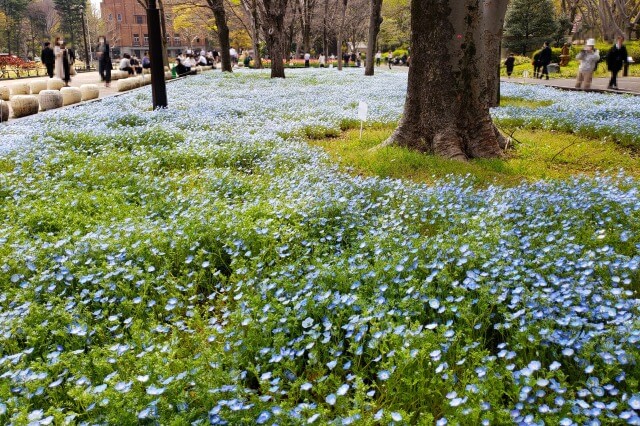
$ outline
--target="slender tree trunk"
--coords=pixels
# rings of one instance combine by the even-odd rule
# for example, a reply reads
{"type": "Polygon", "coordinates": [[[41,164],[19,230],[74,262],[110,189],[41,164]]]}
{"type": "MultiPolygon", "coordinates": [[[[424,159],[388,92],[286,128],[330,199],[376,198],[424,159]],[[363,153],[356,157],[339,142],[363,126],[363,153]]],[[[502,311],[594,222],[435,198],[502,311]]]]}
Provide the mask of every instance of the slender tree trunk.
{"type": "Polygon", "coordinates": [[[158,7],[160,11],[162,37],[163,62],[163,65],[168,68],[169,67],[169,63],[167,47],[167,39],[166,18],[164,8],[164,4],[163,0],[158,0],[158,7]]]}
{"type": "Polygon", "coordinates": [[[369,22],[368,40],[366,57],[365,76],[374,76],[374,71],[375,59],[374,57],[377,50],[377,39],[383,19],[381,15],[382,4],[382,0],[371,0],[370,24],[369,22]]]}
{"type": "Polygon", "coordinates": [[[327,57],[328,59],[329,55],[328,50],[329,50],[328,45],[328,29],[327,25],[328,25],[327,21],[328,15],[329,0],[325,0],[325,3],[323,19],[323,53],[326,59],[327,57]]]}
{"type": "Polygon", "coordinates": [[[257,5],[256,0],[252,0],[251,17],[251,26],[252,34],[254,49],[254,68],[259,69],[263,68],[259,42],[259,27],[258,9],[257,5]]]}
{"type": "Polygon", "coordinates": [[[226,12],[225,12],[223,0],[207,0],[207,2],[214,15],[215,20],[218,31],[220,46],[221,50],[220,54],[221,60],[221,70],[224,72],[232,72],[232,67],[230,53],[230,49],[229,28],[227,24],[226,12]]]}
{"type": "Polygon", "coordinates": [[[489,107],[495,107],[499,105],[500,76],[500,53],[505,14],[507,9],[508,1],[502,0],[484,0],[483,9],[483,28],[481,38],[486,50],[485,59],[478,65],[485,68],[482,73],[487,76],[487,86],[489,107]]]}
{"type": "Polygon", "coordinates": [[[337,46],[338,66],[338,70],[341,71],[343,62],[342,59],[342,55],[343,33],[345,20],[348,0],[342,0],[343,6],[341,16],[341,21],[338,29],[337,46]]]}
{"type": "Polygon", "coordinates": [[[500,135],[493,124],[489,112],[486,67],[478,65],[486,60],[487,49],[482,35],[487,26],[482,20],[494,14],[485,12],[485,0],[411,0],[411,37],[412,63],[409,71],[408,88],[403,117],[397,129],[385,144],[393,143],[406,147],[455,159],[501,157],[500,135]]]}

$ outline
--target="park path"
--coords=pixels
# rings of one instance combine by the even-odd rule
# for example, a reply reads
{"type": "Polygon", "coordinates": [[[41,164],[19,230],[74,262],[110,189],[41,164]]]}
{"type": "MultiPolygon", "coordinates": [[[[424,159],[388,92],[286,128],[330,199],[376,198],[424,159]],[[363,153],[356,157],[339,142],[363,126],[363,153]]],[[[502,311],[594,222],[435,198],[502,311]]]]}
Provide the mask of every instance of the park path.
{"type": "MultiPolygon", "coordinates": [[[[618,77],[618,84],[619,90],[609,90],[607,87],[609,81],[609,77],[602,77],[598,78],[594,78],[592,82],[592,91],[611,93],[625,93],[637,95],[640,95],[640,77],[618,77]]],[[[529,78],[525,79],[520,77],[507,78],[503,77],[500,81],[507,82],[545,85],[562,89],[578,90],[580,89],[575,89],[575,79],[561,78],[539,79],[529,78]]]]}

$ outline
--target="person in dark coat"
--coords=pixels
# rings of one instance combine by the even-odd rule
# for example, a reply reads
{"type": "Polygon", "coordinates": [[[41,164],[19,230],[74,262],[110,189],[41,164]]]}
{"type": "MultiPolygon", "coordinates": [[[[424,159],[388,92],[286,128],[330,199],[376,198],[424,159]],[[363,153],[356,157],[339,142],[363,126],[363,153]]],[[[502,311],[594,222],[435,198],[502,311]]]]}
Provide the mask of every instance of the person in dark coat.
{"type": "Polygon", "coordinates": [[[536,52],[535,54],[534,52],[533,58],[531,64],[533,65],[534,71],[534,78],[538,78],[538,73],[539,75],[541,65],[540,58],[540,52],[536,52]]]}
{"type": "Polygon", "coordinates": [[[176,58],[176,64],[174,68],[176,73],[179,77],[185,76],[190,74],[190,70],[183,64],[181,59],[180,58],[176,58]]]}
{"type": "Polygon", "coordinates": [[[41,53],[41,59],[42,63],[46,66],[47,72],[50,78],[53,78],[54,74],[55,56],[53,50],[50,46],[50,42],[45,42],[44,47],[41,53]]]}
{"type": "Polygon", "coordinates": [[[539,74],[539,78],[542,79],[545,75],[547,80],[549,80],[548,67],[551,61],[552,56],[552,52],[548,42],[545,41],[542,49],[540,53],[540,66],[543,68],[539,74]]]}
{"type": "Polygon", "coordinates": [[[71,66],[72,64],[70,59],[68,50],[64,41],[61,46],[62,53],[63,73],[63,81],[68,88],[71,78],[71,66]]]}
{"type": "Polygon", "coordinates": [[[98,67],[101,80],[105,82],[105,86],[108,87],[110,86],[112,65],[110,49],[109,45],[106,40],[105,36],[99,36],[99,44],[96,50],[98,58],[98,67]]]}
{"type": "Polygon", "coordinates": [[[506,68],[506,71],[509,78],[511,77],[514,68],[515,62],[515,58],[513,54],[511,53],[505,60],[504,64],[506,68]]]}
{"type": "Polygon", "coordinates": [[[617,76],[621,69],[623,68],[624,64],[628,62],[628,55],[627,50],[623,43],[625,38],[619,35],[616,42],[609,51],[606,57],[607,66],[611,74],[611,79],[607,88],[617,90],[617,76]]]}

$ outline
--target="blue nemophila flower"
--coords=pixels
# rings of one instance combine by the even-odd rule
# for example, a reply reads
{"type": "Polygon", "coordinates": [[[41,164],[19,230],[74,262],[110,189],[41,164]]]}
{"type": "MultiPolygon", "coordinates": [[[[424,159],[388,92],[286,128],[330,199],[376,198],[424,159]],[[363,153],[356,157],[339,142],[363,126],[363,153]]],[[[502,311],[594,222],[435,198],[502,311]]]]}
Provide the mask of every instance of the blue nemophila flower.
{"type": "Polygon", "coordinates": [[[262,411],[256,419],[256,423],[259,424],[264,424],[271,419],[272,415],[271,412],[267,411],[262,411]]]}
{"type": "Polygon", "coordinates": [[[631,396],[628,401],[628,405],[633,409],[636,410],[640,410],[640,393],[636,393],[631,396]]]}
{"type": "Polygon", "coordinates": [[[395,421],[397,422],[401,421],[403,417],[402,416],[400,413],[396,412],[392,412],[391,414],[391,418],[395,421]]]}
{"type": "Polygon", "coordinates": [[[300,386],[301,390],[302,390],[306,391],[311,389],[314,386],[311,383],[307,382],[300,386]]]}
{"type": "Polygon", "coordinates": [[[160,387],[160,388],[152,384],[148,387],[146,389],[146,393],[149,395],[160,395],[164,393],[165,389],[165,388],[160,387]]]}
{"type": "Polygon", "coordinates": [[[342,396],[346,394],[348,391],[350,387],[348,384],[342,384],[338,389],[336,392],[336,393],[338,396],[342,396]]]}
{"type": "Polygon", "coordinates": [[[385,381],[389,379],[390,377],[390,372],[387,370],[382,370],[377,373],[378,380],[385,381]]]}
{"type": "Polygon", "coordinates": [[[332,393],[326,396],[325,401],[330,405],[335,405],[336,401],[336,395],[332,393]]]}

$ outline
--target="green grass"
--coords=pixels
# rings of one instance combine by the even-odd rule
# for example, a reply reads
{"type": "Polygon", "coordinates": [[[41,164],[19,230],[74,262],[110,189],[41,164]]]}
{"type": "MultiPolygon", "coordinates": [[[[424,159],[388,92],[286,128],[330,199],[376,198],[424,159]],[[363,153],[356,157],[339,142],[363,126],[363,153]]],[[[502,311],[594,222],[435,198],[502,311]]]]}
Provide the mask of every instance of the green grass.
{"type": "Polygon", "coordinates": [[[613,142],[590,139],[570,134],[551,131],[519,130],[513,134],[512,144],[504,159],[486,160],[473,160],[465,163],[441,158],[394,146],[380,147],[393,131],[395,124],[381,125],[365,128],[361,141],[359,137],[359,130],[349,130],[338,138],[310,141],[313,145],[323,147],[334,160],[354,174],[405,179],[420,182],[432,183],[447,175],[471,175],[479,186],[498,184],[510,186],[542,179],[565,179],[581,174],[591,176],[597,174],[615,175],[623,168],[628,175],[640,177],[640,159],[613,142]]]}

